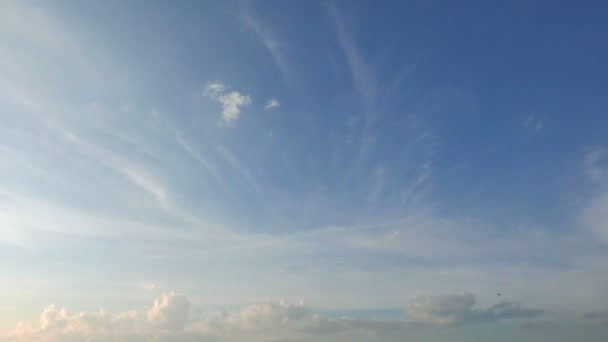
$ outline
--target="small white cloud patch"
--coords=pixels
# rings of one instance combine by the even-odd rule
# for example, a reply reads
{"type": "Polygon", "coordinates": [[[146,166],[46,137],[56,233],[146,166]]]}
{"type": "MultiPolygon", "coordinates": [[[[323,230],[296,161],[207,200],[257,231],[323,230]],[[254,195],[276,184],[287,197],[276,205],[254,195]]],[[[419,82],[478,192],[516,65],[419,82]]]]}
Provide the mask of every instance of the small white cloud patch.
{"type": "Polygon", "coordinates": [[[527,129],[531,129],[538,132],[542,131],[543,127],[543,123],[540,121],[531,116],[524,121],[523,127],[527,129]]]}
{"type": "Polygon", "coordinates": [[[605,172],[604,168],[601,166],[601,162],[605,155],[605,150],[599,147],[596,147],[586,152],[584,159],[584,163],[585,171],[589,178],[594,181],[598,181],[602,179],[605,172]]]}
{"type": "Polygon", "coordinates": [[[393,240],[397,239],[400,235],[400,231],[395,230],[387,234],[386,237],[387,240],[393,240]]]}
{"type": "Polygon", "coordinates": [[[271,110],[275,108],[280,108],[281,105],[279,101],[275,99],[270,99],[266,104],[264,108],[267,110],[271,110]]]}
{"type": "Polygon", "coordinates": [[[232,125],[235,121],[239,119],[242,107],[249,105],[253,101],[249,95],[243,95],[236,91],[227,92],[226,87],[224,84],[218,82],[208,84],[205,90],[204,94],[208,96],[212,99],[221,103],[223,108],[222,111],[222,121],[228,125],[232,125]]]}

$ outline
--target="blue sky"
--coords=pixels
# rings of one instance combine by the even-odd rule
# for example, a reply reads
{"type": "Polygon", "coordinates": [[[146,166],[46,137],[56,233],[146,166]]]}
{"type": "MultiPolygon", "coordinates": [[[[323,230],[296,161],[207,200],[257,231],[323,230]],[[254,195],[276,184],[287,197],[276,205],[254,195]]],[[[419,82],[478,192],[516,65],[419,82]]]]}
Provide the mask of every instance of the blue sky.
{"type": "Polygon", "coordinates": [[[381,1],[184,1],[179,3],[156,1],[5,1],[0,6],[0,335],[10,341],[163,341],[337,341],[422,339],[427,341],[600,340],[607,335],[608,307],[601,300],[608,285],[608,86],[607,5],[600,2],[381,1]]]}

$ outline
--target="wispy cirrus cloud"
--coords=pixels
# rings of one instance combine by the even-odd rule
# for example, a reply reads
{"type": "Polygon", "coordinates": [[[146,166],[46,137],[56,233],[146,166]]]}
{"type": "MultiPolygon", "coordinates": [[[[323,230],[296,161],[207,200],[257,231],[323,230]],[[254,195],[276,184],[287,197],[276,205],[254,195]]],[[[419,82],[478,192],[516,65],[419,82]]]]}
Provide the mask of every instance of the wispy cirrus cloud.
{"type": "Polygon", "coordinates": [[[354,40],[344,22],[339,12],[334,3],[330,3],[327,7],[329,15],[336,29],[337,37],[339,43],[344,53],[354,80],[356,91],[369,103],[373,102],[379,91],[376,77],[373,71],[364,59],[356,45],[354,40]]]}
{"type": "Polygon", "coordinates": [[[291,82],[292,74],[291,69],[288,64],[287,59],[283,50],[282,45],[277,38],[276,33],[267,26],[262,24],[251,11],[251,2],[246,1],[240,13],[240,18],[244,23],[258,38],[263,46],[267,49],[280,72],[284,82],[289,83],[291,82]]]}
{"type": "Polygon", "coordinates": [[[237,91],[227,91],[226,86],[218,82],[207,84],[203,94],[222,104],[222,111],[221,115],[223,123],[230,126],[239,119],[242,107],[249,105],[252,101],[251,96],[242,94],[237,91]]]}
{"type": "Polygon", "coordinates": [[[160,204],[164,206],[168,205],[169,197],[168,191],[146,171],[121,157],[87,140],[57,123],[49,122],[48,127],[50,131],[53,131],[85,158],[89,158],[110,169],[122,175],[134,185],[149,194],[160,204]]]}
{"type": "Polygon", "coordinates": [[[217,154],[225,161],[245,179],[255,191],[260,198],[263,198],[263,193],[262,188],[248,167],[241,162],[228,148],[222,145],[218,145],[216,149],[217,154]]]}

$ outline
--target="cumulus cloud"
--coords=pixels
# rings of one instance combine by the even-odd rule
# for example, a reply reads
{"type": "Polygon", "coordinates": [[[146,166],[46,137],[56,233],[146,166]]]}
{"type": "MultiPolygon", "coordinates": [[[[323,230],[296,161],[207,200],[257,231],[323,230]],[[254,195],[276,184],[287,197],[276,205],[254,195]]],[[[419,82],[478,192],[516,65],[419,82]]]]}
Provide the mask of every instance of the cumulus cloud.
{"type": "Polygon", "coordinates": [[[250,305],[237,312],[222,312],[210,318],[190,321],[188,314],[192,303],[186,296],[171,292],[161,295],[146,312],[147,320],[139,318],[138,312],[133,310],[113,316],[103,309],[98,312],[84,312],[74,315],[69,314],[66,308],[59,308],[53,304],[44,310],[37,324],[30,325],[22,322],[2,340],[15,341],[135,341],[161,340],[176,341],[198,341],[204,338],[239,335],[261,332],[286,332],[298,330],[310,323],[307,303],[301,301],[297,304],[290,304],[285,302],[256,304],[250,305]]]}
{"type": "MultiPolygon", "coordinates": [[[[284,301],[249,305],[239,311],[229,312],[223,311],[210,316],[205,316],[190,320],[189,313],[191,302],[186,296],[170,292],[159,297],[141,318],[136,310],[124,312],[114,316],[102,308],[97,312],[82,312],[72,316],[66,309],[51,305],[44,310],[37,324],[30,325],[22,322],[11,332],[0,336],[3,341],[48,341],[52,342],[67,341],[195,341],[207,340],[222,341],[253,341],[296,337],[310,340],[312,336],[326,335],[329,339],[334,334],[357,334],[361,331],[367,335],[379,336],[385,333],[406,329],[419,322],[446,325],[461,325],[479,322],[490,322],[513,318],[527,318],[541,315],[543,310],[523,309],[516,303],[504,302],[484,310],[474,310],[475,298],[467,293],[456,295],[418,298],[408,305],[408,320],[398,319],[367,319],[351,317],[329,317],[311,313],[303,300],[296,304],[291,304],[284,301]]],[[[594,313],[584,317],[590,319],[605,318],[605,313],[594,313]]]]}
{"type": "Polygon", "coordinates": [[[220,102],[223,108],[222,111],[222,121],[228,125],[232,125],[235,121],[239,119],[242,107],[249,105],[253,101],[249,95],[243,95],[236,91],[232,91],[228,92],[224,84],[217,82],[208,84],[203,93],[215,101],[220,102]]]}
{"type": "Polygon", "coordinates": [[[205,331],[226,332],[260,331],[293,325],[303,318],[308,314],[308,305],[302,300],[297,304],[288,304],[283,300],[278,303],[274,303],[252,304],[244,308],[239,312],[222,312],[216,317],[199,322],[197,326],[205,331]]]}
{"type": "Polygon", "coordinates": [[[276,108],[280,108],[280,106],[281,106],[279,101],[275,99],[270,99],[266,104],[264,108],[267,110],[270,110],[276,108]]]}
{"type": "Polygon", "coordinates": [[[29,325],[23,322],[19,323],[15,330],[8,334],[7,339],[12,341],[110,341],[119,338],[129,339],[133,332],[135,322],[137,318],[137,312],[133,311],[125,312],[113,317],[105,309],[100,309],[99,312],[84,312],[74,315],[70,315],[66,308],[59,308],[53,304],[46,308],[41,315],[37,325],[29,325]]]}
{"type": "Polygon", "coordinates": [[[474,309],[475,303],[475,299],[473,295],[469,293],[463,293],[455,295],[423,297],[416,299],[409,304],[407,308],[408,318],[413,321],[432,323],[443,325],[463,325],[482,322],[492,322],[507,319],[536,317],[543,314],[544,310],[522,308],[520,304],[509,302],[502,302],[484,310],[474,309]]]}
{"type": "Polygon", "coordinates": [[[159,327],[171,331],[181,331],[188,322],[188,314],[191,304],[190,300],[185,296],[170,292],[155,300],[154,305],[147,312],[147,316],[150,322],[159,327]]]}

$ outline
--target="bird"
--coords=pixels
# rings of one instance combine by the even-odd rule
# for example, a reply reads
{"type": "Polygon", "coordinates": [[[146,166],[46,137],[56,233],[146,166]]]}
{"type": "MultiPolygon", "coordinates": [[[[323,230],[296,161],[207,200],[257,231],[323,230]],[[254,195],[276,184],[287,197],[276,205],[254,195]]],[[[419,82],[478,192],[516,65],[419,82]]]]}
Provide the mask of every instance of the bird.
{"type": "Polygon", "coordinates": [[[497,296],[502,296],[501,293],[497,293],[497,296]]]}

